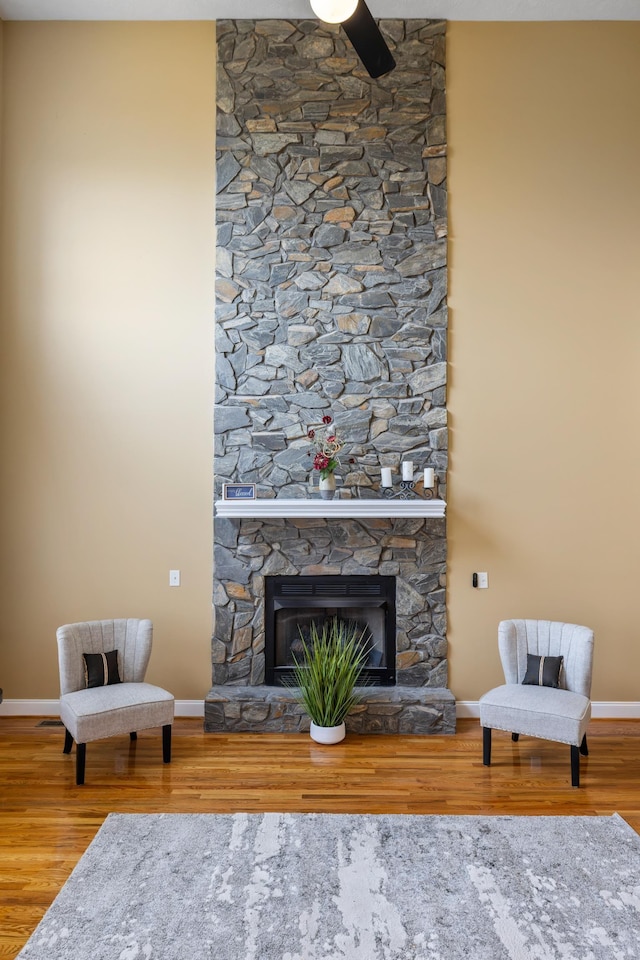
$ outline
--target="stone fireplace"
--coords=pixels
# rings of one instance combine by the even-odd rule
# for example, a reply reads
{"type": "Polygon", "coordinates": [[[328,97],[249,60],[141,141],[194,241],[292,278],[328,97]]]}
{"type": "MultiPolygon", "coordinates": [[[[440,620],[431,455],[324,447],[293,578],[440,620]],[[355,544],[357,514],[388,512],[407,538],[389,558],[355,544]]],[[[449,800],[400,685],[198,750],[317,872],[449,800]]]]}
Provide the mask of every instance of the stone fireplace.
{"type": "Polygon", "coordinates": [[[391,75],[372,81],[338,28],[311,20],[218,21],[216,394],[214,467],[216,491],[212,689],[204,704],[206,730],[302,730],[309,723],[287,688],[265,683],[265,597],[269,578],[372,578],[394,578],[396,629],[387,685],[368,688],[362,706],[346,721],[349,729],[365,732],[454,732],[456,703],[448,687],[445,595],[446,531],[443,513],[404,514],[381,502],[380,469],[386,465],[397,473],[404,458],[435,469],[441,498],[446,499],[447,448],[446,154],[443,21],[383,20],[379,23],[398,65],[391,75]],[[309,481],[312,474],[307,431],[329,414],[345,443],[338,480],[339,505],[354,504],[345,514],[319,510],[309,481]],[[242,516],[225,513],[220,495],[224,482],[255,482],[260,504],[275,505],[267,517],[248,503],[242,516]],[[304,501],[316,509],[292,511],[277,505],[304,501]]]}
{"type": "Polygon", "coordinates": [[[445,583],[446,538],[444,518],[379,518],[340,520],[312,518],[216,519],[216,623],[213,644],[213,687],[205,703],[205,729],[212,731],[231,730],[296,731],[308,729],[308,721],[289,689],[265,684],[265,585],[271,577],[297,578],[352,577],[361,582],[374,577],[395,578],[395,685],[366,688],[364,701],[346,721],[352,731],[414,733],[455,731],[455,701],[447,686],[445,583]]]}

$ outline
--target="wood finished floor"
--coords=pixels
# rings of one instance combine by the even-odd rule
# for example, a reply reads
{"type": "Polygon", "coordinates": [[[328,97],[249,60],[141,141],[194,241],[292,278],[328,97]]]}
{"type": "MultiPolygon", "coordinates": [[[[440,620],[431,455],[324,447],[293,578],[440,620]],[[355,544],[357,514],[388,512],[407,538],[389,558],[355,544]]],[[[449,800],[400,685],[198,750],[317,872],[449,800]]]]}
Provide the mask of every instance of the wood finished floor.
{"type": "Polygon", "coordinates": [[[306,735],[204,734],[201,720],[178,719],[174,726],[173,763],[162,765],[160,731],[143,731],[136,742],[118,738],[87,745],[86,786],[75,787],[75,755],[62,755],[63,735],[60,726],[43,726],[41,718],[0,718],[0,960],[14,960],[109,812],[259,812],[263,811],[499,815],[607,815],[617,812],[640,834],[640,721],[592,721],[589,734],[590,756],[581,760],[582,787],[570,788],[569,747],[525,738],[513,745],[508,734],[494,733],[492,768],[483,768],[480,728],[477,721],[460,721],[455,736],[349,736],[340,746],[315,746],[306,735]]]}

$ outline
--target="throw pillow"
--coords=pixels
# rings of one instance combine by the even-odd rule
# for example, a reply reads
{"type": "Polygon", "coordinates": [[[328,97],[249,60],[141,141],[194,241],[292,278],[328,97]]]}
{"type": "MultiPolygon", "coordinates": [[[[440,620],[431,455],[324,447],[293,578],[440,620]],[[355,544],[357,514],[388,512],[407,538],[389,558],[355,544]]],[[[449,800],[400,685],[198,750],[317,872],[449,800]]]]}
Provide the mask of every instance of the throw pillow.
{"type": "Polygon", "coordinates": [[[527,668],[525,676],[522,683],[529,685],[537,685],[558,688],[560,685],[560,675],[563,664],[563,657],[559,656],[555,657],[551,656],[540,656],[527,654],[527,668]]]}
{"type": "Polygon", "coordinates": [[[105,653],[83,653],[85,678],[85,687],[90,688],[119,683],[121,682],[118,669],[117,650],[113,650],[105,653]]]}

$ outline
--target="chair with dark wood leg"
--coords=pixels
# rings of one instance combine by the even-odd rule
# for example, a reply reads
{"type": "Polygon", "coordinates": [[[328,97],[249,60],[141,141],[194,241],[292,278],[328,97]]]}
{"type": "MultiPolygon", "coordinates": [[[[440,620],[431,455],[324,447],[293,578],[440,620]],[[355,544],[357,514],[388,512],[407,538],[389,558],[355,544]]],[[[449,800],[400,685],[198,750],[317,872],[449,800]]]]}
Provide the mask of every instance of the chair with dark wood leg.
{"type": "Polygon", "coordinates": [[[163,761],[168,764],[171,759],[171,727],[174,715],[174,696],[164,689],[143,681],[151,653],[153,628],[150,620],[121,619],[68,624],[59,628],[57,634],[61,689],[60,715],[65,728],[64,754],[70,754],[74,739],[76,743],[76,784],[84,784],[87,742],[128,733],[132,743],[136,740],[138,731],[161,726],[163,761]]]}
{"type": "Polygon", "coordinates": [[[483,765],[491,765],[491,729],[500,729],[511,733],[513,742],[518,742],[521,734],[565,743],[570,746],[571,782],[575,788],[580,785],[580,755],[588,756],[586,731],[591,714],[590,698],[593,656],[593,631],[583,626],[558,622],[534,620],[507,620],[499,624],[499,650],[506,683],[491,690],[480,699],[480,720],[483,730],[483,765]]]}

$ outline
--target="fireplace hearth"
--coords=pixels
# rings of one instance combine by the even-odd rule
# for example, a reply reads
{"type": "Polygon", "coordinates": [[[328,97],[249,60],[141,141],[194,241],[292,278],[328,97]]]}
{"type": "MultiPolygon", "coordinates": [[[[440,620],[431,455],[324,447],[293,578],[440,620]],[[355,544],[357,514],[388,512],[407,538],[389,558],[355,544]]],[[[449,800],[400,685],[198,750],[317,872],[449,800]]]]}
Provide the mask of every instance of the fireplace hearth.
{"type": "Polygon", "coordinates": [[[395,657],[396,653],[395,577],[391,576],[274,576],[265,578],[265,680],[266,684],[287,685],[293,678],[295,661],[301,659],[303,650],[302,641],[308,642],[311,625],[321,626],[326,619],[336,617],[356,626],[368,648],[368,654],[362,677],[366,684],[392,686],[396,681],[395,657]]]}

